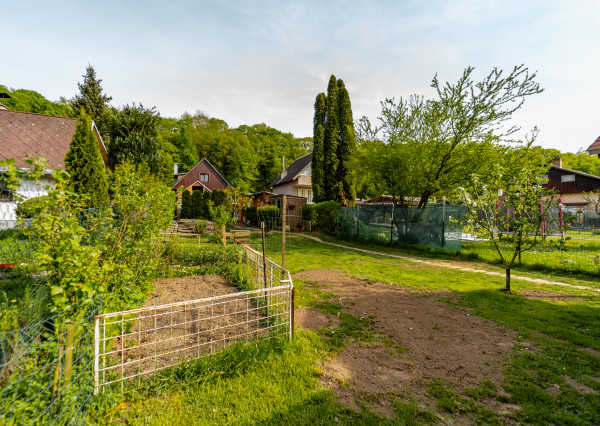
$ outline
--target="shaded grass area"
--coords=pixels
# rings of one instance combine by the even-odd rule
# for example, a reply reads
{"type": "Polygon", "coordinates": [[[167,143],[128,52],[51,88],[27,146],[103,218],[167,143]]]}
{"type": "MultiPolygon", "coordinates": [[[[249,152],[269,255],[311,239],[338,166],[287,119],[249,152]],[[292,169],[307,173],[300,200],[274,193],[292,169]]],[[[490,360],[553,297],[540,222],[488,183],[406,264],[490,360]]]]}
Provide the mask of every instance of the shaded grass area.
{"type": "MultiPolygon", "coordinates": [[[[502,392],[490,382],[460,393],[453,383],[434,380],[427,385],[427,393],[434,403],[436,412],[421,407],[408,395],[399,395],[394,398],[395,415],[394,419],[383,419],[369,410],[369,402],[364,400],[362,410],[353,411],[339,405],[331,392],[321,389],[318,384],[320,361],[334,355],[349,342],[394,345],[372,329],[373,318],[358,318],[343,312],[334,295],[296,279],[297,307],[308,306],[339,317],[340,325],[321,334],[298,330],[292,343],[284,341],[234,348],[223,354],[177,367],[145,382],[145,386],[124,396],[104,396],[92,418],[96,423],[163,424],[221,424],[226,423],[257,424],[410,424],[439,423],[439,416],[464,416],[479,424],[500,424],[504,421],[537,424],[599,424],[600,418],[600,296],[588,290],[540,285],[514,280],[515,295],[497,291],[504,286],[503,278],[468,272],[437,268],[408,261],[346,250],[301,238],[292,238],[285,262],[293,273],[308,269],[338,269],[356,277],[427,291],[452,292],[444,301],[458,309],[464,309],[518,331],[520,338],[506,362],[506,377],[502,392]],[[480,402],[487,399],[520,405],[521,410],[502,415],[486,410],[480,402]],[[530,290],[538,290],[562,296],[558,299],[529,300],[521,294],[530,290]],[[573,380],[589,388],[590,394],[573,388],[573,380]],[[548,390],[557,386],[561,389],[557,394],[548,390]]],[[[273,254],[268,256],[280,262],[273,254]]]]}

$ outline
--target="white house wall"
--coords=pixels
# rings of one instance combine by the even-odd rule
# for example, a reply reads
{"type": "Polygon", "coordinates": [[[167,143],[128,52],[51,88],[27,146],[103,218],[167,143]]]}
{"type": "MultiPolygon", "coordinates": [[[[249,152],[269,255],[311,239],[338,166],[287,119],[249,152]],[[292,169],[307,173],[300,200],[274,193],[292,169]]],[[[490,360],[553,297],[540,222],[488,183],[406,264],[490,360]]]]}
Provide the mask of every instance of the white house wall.
{"type": "MultiPolygon", "coordinates": [[[[48,195],[47,186],[53,186],[53,180],[49,178],[42,178],[38,183],[28,180],[23,180],[17,192],[18,195],[22,196],[25,200],[36,197],[48,195]]],[[[0,202],[0,229],[11,229],[16,227],[16,212],[17,204],[14,200],[9,202],[0,202]]]]}

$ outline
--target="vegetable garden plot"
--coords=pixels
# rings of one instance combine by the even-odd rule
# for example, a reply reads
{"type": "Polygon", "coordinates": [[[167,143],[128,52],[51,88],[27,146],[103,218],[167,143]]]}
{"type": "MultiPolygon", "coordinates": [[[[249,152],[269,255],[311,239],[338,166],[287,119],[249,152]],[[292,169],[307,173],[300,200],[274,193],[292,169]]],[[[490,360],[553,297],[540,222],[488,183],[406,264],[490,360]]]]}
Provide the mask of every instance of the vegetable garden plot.
{"type": "Polygon", "coordinates": [[[291,335],[293,324],[293,286],[289,273],[269,260],[269,268],[263,268],[262,258],[250,248],[245,248],[248,272],[255,285],[265,284],[263,272],[267,272],[267,288],[263,288],[201,299],[98,315],[95,320],[94,375],[94,389],[96,393],[108,385],[119,383],[122,389],[127,381],[191,360],[217,353],[236,342],[254,342],[291,335]]]}

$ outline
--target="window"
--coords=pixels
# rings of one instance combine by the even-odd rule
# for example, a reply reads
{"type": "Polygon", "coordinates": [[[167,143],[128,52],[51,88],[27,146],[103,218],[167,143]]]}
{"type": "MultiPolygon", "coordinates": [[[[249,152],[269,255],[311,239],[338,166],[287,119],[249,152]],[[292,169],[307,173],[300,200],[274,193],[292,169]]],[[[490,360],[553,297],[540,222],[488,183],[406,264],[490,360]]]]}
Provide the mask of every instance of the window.
{"type": "Polygon", "coordinates": [[[571,175],[562,175],[561,178],[561,182],[575,182],[575,175],[573,174],[569,174],[571,175]]]}
{"type": "Polygon", "coordinates": [[[7,187],[7,183],[5,179],[6,175],[7,174],[1,173],[0,174],[0,201],[11,201],[12,199],[12,191],[7,187]]]}
{"type": "Polygon", "coordinates": [[[203,182],[208,182],[209,180],[209,175],[206,173],[201,173],[200,176],[200,181],[203,182]]]}

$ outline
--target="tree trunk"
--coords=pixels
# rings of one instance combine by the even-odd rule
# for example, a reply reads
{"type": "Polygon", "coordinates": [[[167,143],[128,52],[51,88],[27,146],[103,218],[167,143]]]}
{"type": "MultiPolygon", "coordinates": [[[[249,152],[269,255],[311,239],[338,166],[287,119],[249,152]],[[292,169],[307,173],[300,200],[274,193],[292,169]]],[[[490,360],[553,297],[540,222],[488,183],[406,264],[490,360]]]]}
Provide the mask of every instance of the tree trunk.
{"type": "Polygon", "coordinates": [[[510,268],[507,268],[506,271],[506,287],[502,290],[509,292],[510,290],[510,268]]]}

